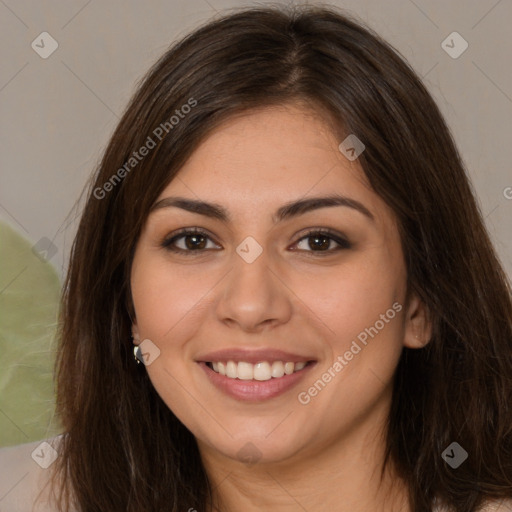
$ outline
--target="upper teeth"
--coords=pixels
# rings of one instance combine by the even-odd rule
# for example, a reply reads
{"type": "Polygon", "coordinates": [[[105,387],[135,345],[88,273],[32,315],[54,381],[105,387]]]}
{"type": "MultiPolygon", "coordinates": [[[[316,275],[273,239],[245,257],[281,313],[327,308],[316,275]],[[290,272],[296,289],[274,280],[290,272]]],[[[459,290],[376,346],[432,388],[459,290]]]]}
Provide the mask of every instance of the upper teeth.
{"type": "Polygon", "coordinates": [[[293,373],[302,369],[306,366],[307,362],[296,362],[298,363],[288,362],[276,361],[271,364],[267,362],[260,362],[256,364],[252,364],[247,362],[240,362],[228,361],[227,363],[221,362],[211,362],[214,371],[229,378],[244,380],[252,380],[265,381],[274,378],[279,378],[293,373]]]}

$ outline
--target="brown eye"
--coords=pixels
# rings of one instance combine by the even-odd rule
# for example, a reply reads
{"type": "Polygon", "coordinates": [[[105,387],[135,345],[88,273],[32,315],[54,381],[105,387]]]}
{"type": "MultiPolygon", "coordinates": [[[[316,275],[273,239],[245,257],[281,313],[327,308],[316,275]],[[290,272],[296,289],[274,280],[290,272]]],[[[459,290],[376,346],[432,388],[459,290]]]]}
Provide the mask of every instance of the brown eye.
{"type": "Polygon", "coordinates": [[[319,236],[317,235],[312,235],[307,238],[309,247],[314,250],[325,250],[329,249],[332,239],[324,235],[319,236]]]}
{"type": "Polygon", "coordinates": [[[308,233],[295,244],[295,247],[299,250],[307,252],[326,253],[332,253],[332,252],[351,248],[351,244],[346,240],[340,236],[329,231],[317,230],[308,233]]]}
{"type": "Polygon", "coordinates": [[[208,234],[197,229],[190,229],[188,230],[183,230],[180,232],[163,241],[162,245],[165,249],[176,252],[201,252],[207,250],[221,248],[213,242],[208,234]]]}
{"type": "Polygon", "coordinates": [[[184,235],[186,236],[182,237],[185,241],[185,246],[190,250],[200,249],[204,249],[206,246],[206,239],[207,238],[202,235],[184,235]]]}

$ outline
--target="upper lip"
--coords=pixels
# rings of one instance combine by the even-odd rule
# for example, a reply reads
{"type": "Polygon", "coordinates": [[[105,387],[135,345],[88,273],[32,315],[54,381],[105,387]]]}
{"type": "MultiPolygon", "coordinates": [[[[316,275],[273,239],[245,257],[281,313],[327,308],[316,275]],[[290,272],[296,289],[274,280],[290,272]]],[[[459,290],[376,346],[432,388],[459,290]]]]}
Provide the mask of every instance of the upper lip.
{"type": "Polygon", "coordinates": [[[251,349],[229,348],[200,355],[196,359],[197,362],[225,362],[223,361],[247,362],[253,364],[261,362],[267,362],[271,363],[275,361],[292,362],[303,362],[314,361],[314,358],[291,353],[276,349],[251,349]]]}

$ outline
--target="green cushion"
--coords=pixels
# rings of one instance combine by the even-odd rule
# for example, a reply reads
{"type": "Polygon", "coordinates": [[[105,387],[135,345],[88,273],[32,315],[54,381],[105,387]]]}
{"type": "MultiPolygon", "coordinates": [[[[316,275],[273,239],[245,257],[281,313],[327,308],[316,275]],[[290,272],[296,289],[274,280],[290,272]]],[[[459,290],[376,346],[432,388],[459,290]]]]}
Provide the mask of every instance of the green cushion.
{"type": "MultiPolygon", "coordinates": [[[[48,262],[42,256],[38,257],[32,249],[32,244],[10,226],[0,223],[0,446],[8,446],[46,438],[60,432],[59,426],[54,417],[54,403],[53,368],[58,306],[61,286],[57,273],[51,262],[54,250],[47,251],[48,262]]],[[[36,246],[45,246],[46,239],[36,246]]]]}

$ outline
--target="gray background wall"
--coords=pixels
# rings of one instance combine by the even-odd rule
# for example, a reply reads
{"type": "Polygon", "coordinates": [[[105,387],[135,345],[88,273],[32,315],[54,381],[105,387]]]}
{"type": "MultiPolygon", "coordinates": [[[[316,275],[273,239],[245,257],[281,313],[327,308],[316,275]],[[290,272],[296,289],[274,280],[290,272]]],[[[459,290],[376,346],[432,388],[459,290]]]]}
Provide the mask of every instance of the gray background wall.
{"type": "MultiPolygon", "coordinates": [[[[53,241],[57,252],[50,259],[62,276],[76,224],[76,214],[70,213],[88,177],[97,163],[109,137],[138,80],[168,45],[223,9],[253,3],[224,0],[154,1],[87,0],[61,1],[0,0],[0,54],[3,63],[0,70],[0,149],[1,153],[0,216],[34,244],[43,237],[53,241]],[[48,32],[58,43],[58,49],[44,60],[30,45],[44,31],[48,32]]],[[[375,29],[402,52],[424,79],[451,126],[474,183],[488,227],[507,271],[512,276],[512,237],[510,227],[512,208],[511,138],[512,84],[510,21],[512,17],[512,2],[508,0],[363,0],[334,1],[375,29]],[[440,45],[454,31],[460,33],[470,46],[455,60],[440,45]]],[[[461,49],[461,41],[448,39],[453,52],[461,49]]],[[[45,52],[50,48],[49,39],[45,39],[45,52]]]]}

